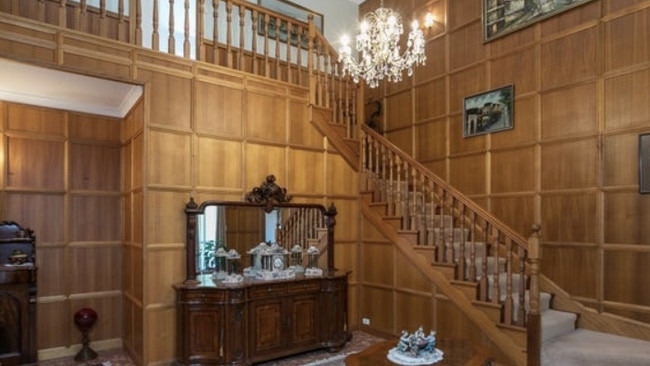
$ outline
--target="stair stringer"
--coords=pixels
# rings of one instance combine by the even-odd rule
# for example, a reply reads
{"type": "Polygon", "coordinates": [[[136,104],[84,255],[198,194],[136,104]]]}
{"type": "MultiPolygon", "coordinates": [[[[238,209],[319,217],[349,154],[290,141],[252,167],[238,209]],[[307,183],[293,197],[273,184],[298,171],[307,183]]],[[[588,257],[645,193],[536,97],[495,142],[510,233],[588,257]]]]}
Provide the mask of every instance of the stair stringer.
{"type": "Polygon", "coordinates": [[[359,157],[358,148],[356,149],[349,145],[349,142],[354,142],[358,145],[359,141],[350,140],[337,130],[338,125],[330,124],[332,111],[326,108],[311,105],[309,109],[310,111],[310,120],[312,124],[333,146],[341,155],[346,162],[353,168],[355,172],[359,173],[359,157]]]}
{"type": "Polygon", "coordinates": [[[476,308],[463,292],[456,288],[452,284],[443,273],[435,269],[425,257],[417,253],[409,241],[401,237],[393,227],[384,223],[383,219],[379,213],[368,207],[367,203],[361,202],[360,206],[363,215],[403,254],[406,259],[432,283],[436,286],[437,290],[444,294],[462,313],[480,329],[483,333],[513,365],[523,365],[527,363],[525,350],[515,345],[511,337],[500,330],[494,322],[482,311],[476,308]]]}
{"type": "Polygon", "coordinates": [[[553,294],[552,309],[569,312],[578,314],[577,327],[605,333],[648,341],[650,341],[650,324],[645,323],[608,313],[600,313],[593,309],[585,306],[575,300],[563,289],[544,275],[540,275],[540,290],[553,294]]]}

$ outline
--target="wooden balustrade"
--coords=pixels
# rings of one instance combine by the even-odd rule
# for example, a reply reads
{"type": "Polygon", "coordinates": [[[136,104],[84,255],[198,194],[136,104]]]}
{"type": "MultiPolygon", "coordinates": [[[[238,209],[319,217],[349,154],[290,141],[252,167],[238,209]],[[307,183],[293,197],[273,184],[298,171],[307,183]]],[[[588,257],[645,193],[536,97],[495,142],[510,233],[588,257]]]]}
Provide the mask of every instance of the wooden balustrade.
{"type": "Polygon", "coordinates": [[[431,172],[418,162],[367,126],[361,126],[361,156],[364,181],[362,186],[373,191],[376,199],[388,204],[388,215],[402,216],[401,230],[417,232],[417,245],[433,247],[434,263],[457,264],[456,280],[478,282],[478,292],[476,300],[503,305],[502,325],[527,328],[529,322],[537,323],[537,336],[533,336],[531,342],[539,342],[539,229],[527,240],[431,172]],[[530,297],[530,311],[526,314],[523,306],[514,306],[526,302],[526,291],[530,297]]]}
{"type": "Polygon", "coordinates": [[[343,77],[337,53],[316,27],[311,16],[306,22],[277,13],[250,2],[241,0],[101,0],[98,6],[90,6],[86,0],[11,0],[0,2],[0,11],[18,16],[32,19],[118,41],[131,43],[157,51],[214,64],[265,77],[310,89],[310,104],[331,110],[332,122],[345,127],[348,137],[357,137],[357,87],[349,77],[343,77]]]}

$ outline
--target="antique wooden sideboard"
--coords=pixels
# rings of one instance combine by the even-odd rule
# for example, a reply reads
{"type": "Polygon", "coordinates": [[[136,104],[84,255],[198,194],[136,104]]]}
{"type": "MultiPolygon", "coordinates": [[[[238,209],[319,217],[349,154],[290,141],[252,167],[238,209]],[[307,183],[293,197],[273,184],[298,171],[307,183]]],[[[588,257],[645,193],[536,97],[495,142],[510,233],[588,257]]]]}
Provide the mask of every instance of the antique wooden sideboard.
{"type": "MultiPolygon", "coordinates": [[[[312,350],[323,348],[333,352],[343,347],[351,335],[348,329],[348,273],[334,269],[334,230],[336,210],[333,205],[328,209],[318,204],[292,204],[286,190],[275,185],[275,178],[269,175],[266,182],[246,195],[246,202],[230,202],[208,201],[198,204],[190,200],[185,209],[187,221],[186,238],[186,280],[175,285],[177,308],[177,364],[190,365],[247,365],[312,350]],[[268,268],[257,269],[257,277],[250,272],[229,269],[228,276],[237,281],[226,281],[218,277],[219,262],[215,253],[217,246],[241,253],[242,258],[254,248],[264,247],[272,242],[276,254],[271,255],[268,268]],[[313,260],[293,263],[299,265],[289,266],[289,254],[296,248],[307,252],[316,248],[325,253],[327,261],[318,268],[313,260]]],[[[257,260],[251,258],[249,271],[257,260]]]]}
{"type": "Polygon", "coordinates": [[[33,363],[37,362],[36,331],[36,277],[35,254],[35,238],[32,231],[14,222],[2,221],[0,225],[0,365],[5,366],[33,363]]]}
{"type": "Polygon", "coordinates": [[[175,285],[177,293],[179,338],[178,363],[188,364],[246,365],[324,347],[334,352],[341,348],[349,338],[347,327],[347,273],[336,273],[331,275],[313,278],[303,276],[290,280],[266,281],[252,280],[236,285],[216,283],[207,275],[199,275],[200,285],[175,285]]]}

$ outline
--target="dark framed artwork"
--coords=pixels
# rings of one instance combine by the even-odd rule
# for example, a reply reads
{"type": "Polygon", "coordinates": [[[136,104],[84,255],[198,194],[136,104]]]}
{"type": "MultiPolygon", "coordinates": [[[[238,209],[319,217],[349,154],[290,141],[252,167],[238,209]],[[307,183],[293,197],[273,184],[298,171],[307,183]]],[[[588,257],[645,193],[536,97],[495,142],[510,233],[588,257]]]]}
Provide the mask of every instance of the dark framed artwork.
{"type": "MultiPolygon", "coordinates": [[[[279,26],[276,24],[278,19],[274,18],[269,19],[268,28],[265,22],[265,18],[263,14],[259,14],[257,19],[258,23],[257,31],[259,35],[264,35],[268,33],[269,39],[277,39],[285,43],[289,42],[293,47],[299,44],[303,48],[307,49],[307,29],[303,29],[299,30],[295,24],[289,29],[289,24],[285,21],[281,21],[279,26]],[[275,33],[279,31],[279,34],[275,33]]],[[[308,23],[310,14],[313,15],[313,20],[316,28],[322,35],[324,27],[324,19],[322,14],[314,12],[309,9],[285,0],[258,0],[259,5],[273,11],[281,14],[287,17],[295,19],[301,22],[308,23]]]]}
{"type": "Polygon", "coordinates": [[[483,25],[484,41],[486,42],[523,28],[549,17],[589,2],[594,0],[482,0],[483,6],[483,25]]]}
{"type": "Polygon", "coordinates": [[[469,137],[511,129],[513,128],[513,113],[514,85],[508,85],[499,88],[464,98],[463,103],[463,137],[469,137]]]}
{"type": "Polygon", "coordinates": [[[638,171],[639,179],[639,192],[643,194],[650,193],[650,133],[647,133],[639,135],[639,167],[638,171]]]}

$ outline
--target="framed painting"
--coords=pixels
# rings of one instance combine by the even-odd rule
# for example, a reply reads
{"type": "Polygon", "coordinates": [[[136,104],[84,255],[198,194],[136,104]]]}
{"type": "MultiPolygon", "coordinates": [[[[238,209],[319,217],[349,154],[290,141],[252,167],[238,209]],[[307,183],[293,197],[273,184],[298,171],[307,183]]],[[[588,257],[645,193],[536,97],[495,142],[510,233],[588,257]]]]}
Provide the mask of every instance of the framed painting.
{"type": "Polygon", "coordinates": [[[639,193],[644,194],[650,193],[650,133],[649,133],[639,135],[639,165],[638,169],[639,181],[639,193]]]}
{"type": "Polygon", "coordinates": [[[549,17],[594,0],[482,0],[483,4],[483,23],[484,41],[487,42],[517,30],[528,26],[549,17]]]}
{"type": "MultiPolygon", "coordinates": [[[[294,46],[300,45],[303,48],[307,48],[307,30],[303,30],[299,31],[297,26],[293,26],[289,29],[289,24],[284,21],[280,21],[279,27],[276,18],[270,18],[268,26],[265,23],[264,15],[260,14],[258,17],[258,34],[263,35],[267,34],[270,39],[277,39],[285,43],[289,42],[294,46]]],[[[316,29],[323,34],[324,24],[323,15],[315,12],[309,9],[285,0],[258,0],[259,5],[275,12],[308,24],[308,16],[313,14],[313,19],[316,29]]]]}
{"type": "Polygon", "coordinates": [[[463,103],[463,137],[469,137],[511,129],[513,128],[513,109],[514,87],[512,84],[499,88],[464,98],[463,103]]]}

